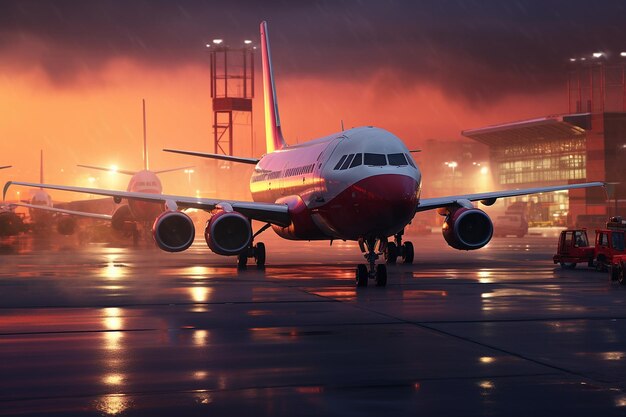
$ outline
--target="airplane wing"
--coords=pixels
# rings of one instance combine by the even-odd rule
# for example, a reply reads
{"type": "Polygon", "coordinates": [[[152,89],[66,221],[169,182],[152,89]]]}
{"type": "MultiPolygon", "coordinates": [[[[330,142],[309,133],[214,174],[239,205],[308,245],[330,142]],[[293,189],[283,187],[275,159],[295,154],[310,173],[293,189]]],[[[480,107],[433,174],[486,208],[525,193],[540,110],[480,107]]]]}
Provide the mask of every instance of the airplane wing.
{"type": "Polygon", "coordinates": [[[113,169],[109,167],[102,167],[77,164],[78,167],[80,167],[97,170],[111,172],[118,173],[131,176],[136,174],[138,172],[134,171],[118,169],[113,169]]]}
{"type": "Polygon", "coordinates": [[[30,209],[34,209],[45,210],[65,214],[78,216],[110,221],[113,217],[111,215],[91,213],[50,207],[46,206],[29,204],[25,203],[10,203],[9,206],[14,207],[25,207],[30,209]]]}
{"type": "Polygon", "coordinates": [[[206,158],[216,159],[234,162],[256,165],[259,161],[259,159],[251,158],[238,157],[226,155],[206,153],[200,152],[180,150],[168,149],[167,148],[162,150],[166,152],[175,153],[196,156],[206,158]]]}
{"type": "Polygon", "coordinates": [[[487,205],[492,205],[498,198],[502,198],[557,191],[564,190],[576,189],[594,187],[604,187],[606,184],[602,182],[591,182],[585,183],[544,187],[531,188],[481,193],[453,196],[420,199],[416,212],[418,212],[445,207],[460,205],[466,201],[480,201],[487,205]]]}
{"type": "Polygon", "coordinates": [[[287,226],[292,222],[287,205],[238,201],[201,198],[161,194],[156,194],[108,190],[79,187],[21,182],[14,182],[10,181],[5,184],[3,192],[3,200],[8,190],[11,185],[19,185],[23,186],[58,190],[98,195],[108,196],[120,199],[128,199],[167,204],[170,208],[174,205],[178,208],[193,208],[210,211],[221,206],[231,206],[233,210],[238,212],[246,216],[251,219],[282,226],[287,226]]]}

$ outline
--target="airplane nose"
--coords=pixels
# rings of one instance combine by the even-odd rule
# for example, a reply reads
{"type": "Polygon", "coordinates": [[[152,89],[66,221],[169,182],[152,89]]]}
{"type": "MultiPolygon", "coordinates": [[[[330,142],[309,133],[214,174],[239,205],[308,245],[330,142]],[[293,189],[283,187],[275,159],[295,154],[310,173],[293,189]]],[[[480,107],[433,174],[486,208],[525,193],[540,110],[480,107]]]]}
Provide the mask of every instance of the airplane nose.
{"type": "Polygon", "coordinates": [[[365,178],[354,184],[341,194],[334,205],[334,210],[330,210],[325,214],[332,218],[331,222],[336,230],[343,236],[353,239],[366,236],[389,236],[398,232],[410,221],[414,214],[417,205],[418,183],[416,179],[406,175],[384,174],[365,178]]]}

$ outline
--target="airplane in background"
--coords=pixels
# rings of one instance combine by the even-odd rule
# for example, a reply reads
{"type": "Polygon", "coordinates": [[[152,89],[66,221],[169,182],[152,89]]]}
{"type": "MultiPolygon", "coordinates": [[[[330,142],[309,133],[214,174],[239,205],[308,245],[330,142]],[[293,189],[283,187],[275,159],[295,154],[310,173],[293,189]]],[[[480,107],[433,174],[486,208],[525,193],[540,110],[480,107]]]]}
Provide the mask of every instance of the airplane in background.
{"type": "MultiPolygon", "coordinates": [[[[130,199],[116,208],[110,220],[113,229],[125,235],[132,235],[136,243],[140,231],[150,231],[155,219],[164,212],[163,204],[130,199]]],[[[194,167],[189,166],[153,171],[149,170],[149,165],[147,144],[146,111],[145,100],[142,100],[143,118],[143,170],[137,171],[78,164],[79,167],[122,174],[131,176],[127,188],[127,192],[136,193],[162,194],[162,184],[157,174],[184,170],[194,167]]],[[[114,197],[115,203],[119,204],[122,202],[120,198],[114,197]]]]}
{"type": "MultiPolygon", "coordinates": [[[[0,204],[0,237],[4,237],[15,236],[26,230],[22,215],[15,214],[15,207],[10,204],[0,204]]],[[[0,166],[0,170],[3,169],[11,168],[11,165],[7,165],[3,166],[0,166]]]]}
{"type": "Polygon", "coordinates": [[[414,251],[412,242],[402,242],[404,230],[417,212],[436,209],[445,219],[442,230],[444,238],[451,247],[461,250],[474,250],[485,246],[493,236],[493,224],[488,215],[471,203],[478,201],[487,206],[494,204],[497,199],[553,191],[602,186],[602,182],[596,182],[420,199],[422,177],[407,148],[399,138],[384,129],[368,126],[355,128],[289,147],[282,135],[266,22],[262,22],[260,28],[261,35],[267,153],[259,159],[235,157],[182,150],[167,150],[172,152],[256,165],[250,180],[253,202],[134,192],[128,192],[23,182],[6,182],[4,195],[12,184],[102,195],[142,202],[160,202],[166,210],[155,220],[152,230],[155,243],[163,250],[173,252],[184,251],[194,242],[195,230],[193,222],[181,209],[194,208],[212,212],[204,233],[207,245],[216,254],[238,256],[238,266],[243,267],[252,256],[260,268],[265,265],[265,246],[261,242],[254,244],[256,237],[270,227],[281,237],[292,240],[356,240],[367,262],[356,267],[356,286],[365,287],[371,278],[379,286],[387,285],[387,266],[375,262],[384,253],[388,264],[394,263],[399,256],[407,263],[413,263],[414,251]],[[253,234],[252,219],[266,224],[253,234]]]}
{"type": "MultiPolygon", "coordinates": [[[[74,233],[76,217],[68,217],[67,215],[110,221],[113,229],[123,235],[128,237],[132,236],[135,243],[137,242],[141,231],[149,231],[154,221],[163,211],[163,205],[158,203],[132,200],[116,208],[112,215],[106,214],[91,213],[87,211],[71,210],[53,207],[52,200],[47,192],[40,188],[33,196],[29,204],[14,204],[18,206],[28,207],[34,225],[48,225],[54,222],[54,217],[61,215],[56,222],[59,233],[67,235],[74,233]]],[[[157,174],[183,170],[193,167],[189,166],[155,171],[149,171],[148,161],[145,100],[143,100],[143,169],[139,171],[134,171],[78,164],[79,167],[118,173],[131,176],[127,188],[127,192],[162,194],[162,185],[157,174]]],[[[40,183],[43,183],[43,153],[41,163],[40,183]]],[[[114,196],[114,202],[118,204],[122,203],[122,199],[114,196]]],[[[92,200],[91,205],[98,203],[92,200]]]]}
{"type": "MultiPolygon", "coordinates": [[[[87,213],[71,210],[54,207],[53,200],[49,194],[43,187],[39,187],[31,196],[28,202],[18,202],[10,203],[10,207],[21,207],[28,208],[30,220],[29,221],[29,229],[36,232],[41,232],[49,229],[51,226],[56,225],[57,232],[62,235],[72,235],[76,229],[76,220],[73,216],[79,215],[101,220],[106,220],[111,217],[101,214],[87,213]]],[[[44,183],[44,166],[43,149],[40,152],[40,183],[44,183]]]]}

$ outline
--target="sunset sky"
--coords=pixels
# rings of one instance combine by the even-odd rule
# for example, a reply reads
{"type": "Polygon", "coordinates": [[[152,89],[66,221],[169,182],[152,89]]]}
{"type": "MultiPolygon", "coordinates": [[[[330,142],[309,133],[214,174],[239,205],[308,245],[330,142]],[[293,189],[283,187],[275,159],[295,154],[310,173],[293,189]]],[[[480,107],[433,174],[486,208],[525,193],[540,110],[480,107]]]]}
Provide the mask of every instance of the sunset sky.
{"type": "MultiPolygon", "coordinates": [[[[198,163],[193,159],[159,152],[164,146],[212,152],[211,111],[207,42],[218,37],[237,47],[246,38],[259,44],[259,22],[268,20],[282,124],[288,142],[303,141],[338,131],[343,118],[346,127],[365,125],[381,126],[401,137],[411,149],[427,139],[458,139],[463,129],[568,111],[565,84],[569,58],[600,50],[619,55],[626,47],[626,3],[617,1],[545,1],[222,1],[4,1],[0,3],[0,165],[13,164],[13,169],[0,171],[0,181],[13,180],[38,181],[39,149],[45,150],[46,182],[85,186],[90,173],[74,166],[78,163],[117,166],[129,169],[141,168],[141,98],[147,101],[151,167],[157,169],[198,163]]],[[[264,152],[260,75],[258,71],[255,105],[255,157],[264,152]]],[[[99,186],[124,188],[128,179],[115,180],[99,173],[99,186]]],[[[172,190],[183,174],[166,174],[163,178],[167,192],[172,190]]],[[[236,144],[236,153],[250,157],[251,148],[248,142],[236,144]]],[[[255,56],[260,71],[260,52],[255,56]]]]}

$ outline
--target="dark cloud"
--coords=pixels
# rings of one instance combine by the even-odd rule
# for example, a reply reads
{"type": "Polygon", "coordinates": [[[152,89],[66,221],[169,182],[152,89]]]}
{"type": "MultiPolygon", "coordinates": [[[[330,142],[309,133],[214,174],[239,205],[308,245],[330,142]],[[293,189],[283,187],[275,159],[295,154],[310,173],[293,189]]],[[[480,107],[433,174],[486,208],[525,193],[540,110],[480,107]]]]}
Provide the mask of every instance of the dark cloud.
{"type": "Polygon", "coordinates": [[[0,52],[3,60],[15,60],[14,65],[40,65],[55,83],[70,84],[81,71],[95,71],[112,58],[125,57],[151,66],[166,67],[206,62],[205,42],[219,35],[234,45],[246,38],[258,39],[258,25],[261,20],[269,20],[276,71],[283,77],[311,75],[339,78],[364,79],[382,70],[389,74],[388,85],[392,89],[425,82],[439,85],[449,94],[466,99],[489,99],[514,92],[530,92],[563,87],[569,57],[601,50],[619,52],[625,49],[626,27],[623,23],[626,7],[623,1],[560,1],[548,0],[504,1],[486,0],[464,1],[226,1],[29,1],[0,2],[0,52]]]}

